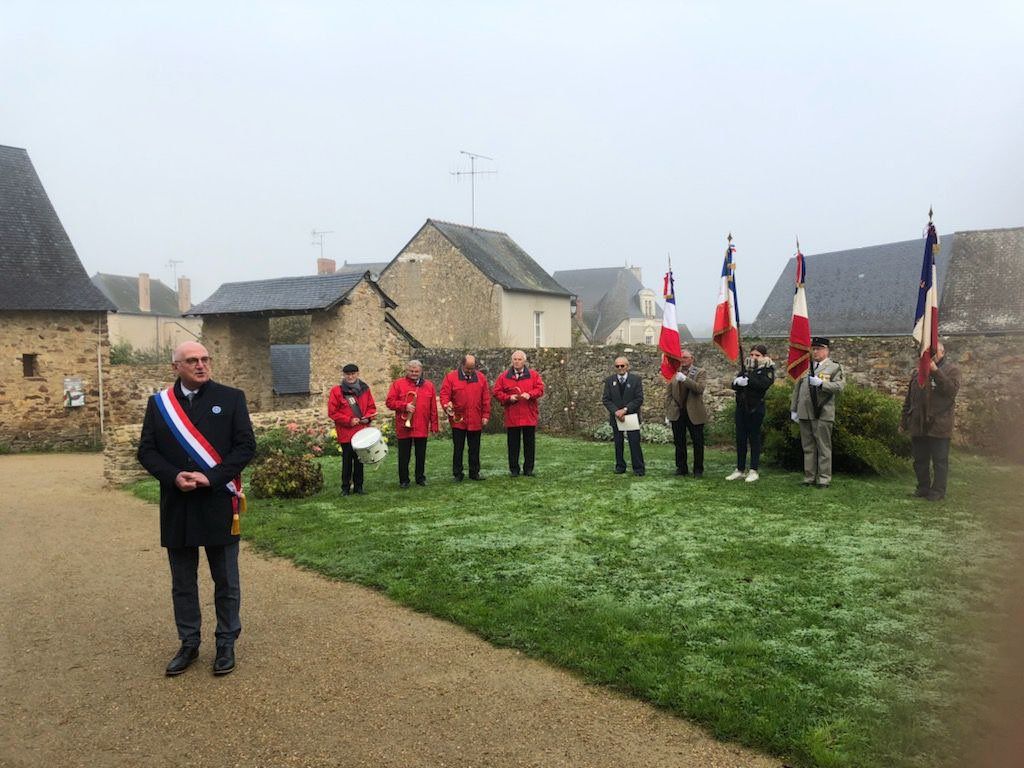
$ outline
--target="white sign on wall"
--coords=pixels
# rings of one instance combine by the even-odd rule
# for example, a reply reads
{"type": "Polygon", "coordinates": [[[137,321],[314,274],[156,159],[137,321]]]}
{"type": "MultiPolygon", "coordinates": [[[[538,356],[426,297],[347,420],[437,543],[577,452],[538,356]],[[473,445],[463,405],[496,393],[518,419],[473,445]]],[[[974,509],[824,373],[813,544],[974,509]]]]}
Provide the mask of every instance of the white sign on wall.
{"type": "Polygon", "coordinates": [[[83,382],[81,377],[64,377],[64,395],[63,400],[65,408],[70,408],[81,407],[85,405],[85,396],[83,382]]]}

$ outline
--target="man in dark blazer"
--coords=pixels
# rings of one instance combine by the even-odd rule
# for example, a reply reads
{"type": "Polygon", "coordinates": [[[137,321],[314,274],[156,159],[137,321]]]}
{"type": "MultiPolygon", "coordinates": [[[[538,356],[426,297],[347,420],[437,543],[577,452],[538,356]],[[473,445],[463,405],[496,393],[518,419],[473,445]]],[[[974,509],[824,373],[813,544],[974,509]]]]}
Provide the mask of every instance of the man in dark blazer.
{"type": "Polygon", "coordinates": [[[239,499],[226,487],[254,457],[255,441],[243,391],[211,381],[211,359],[204,345],[187,341],[174,350],[171,362],[177,376],[172,392],[185,416],[219,455],[221,461],[212,467],[199,464],[179,441],[163,413],[168,400],[158,394],[149,398],[136,457],[146,470],[160,481],[160,523],[161,545],[167,549],[172,577],[172,601],[181,648],[165,669],[168,676],[181,674],[198,657],[201,617],[197,579],[200,545],[205,549],[215,587],[214,597],[217,616],[215,674],[223,676],[235,668],[234,644],[241,630],[239,615],[240,589],[238,565],[239,535],[232,533],[232,523],[239,499]]]}
{"type": "Polygon", "coordinates": [[[615,373],[605,380],[602,401],[609,413],[609,421],[612,427],[615,447],[615,474],[623,474],[627,470],[624,455],[624,437],[628,439],[633,473],[637,476],[643,476],[645,472],[645,465],[640,443],[640,430],[619,431],[619,423],[624,421],[627,415],[636,414],[638,421],[643,401],[643,387],[641,378],[635,374],[629,373],[629,360],[624,357],[617,357],[615,361],[615,373]]]}

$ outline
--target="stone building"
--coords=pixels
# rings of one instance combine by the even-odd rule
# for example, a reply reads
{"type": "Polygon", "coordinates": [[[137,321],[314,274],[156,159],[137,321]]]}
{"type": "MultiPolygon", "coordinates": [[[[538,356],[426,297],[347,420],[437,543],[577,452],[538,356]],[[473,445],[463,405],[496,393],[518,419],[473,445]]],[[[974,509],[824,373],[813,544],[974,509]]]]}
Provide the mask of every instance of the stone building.
{"type": "Polygon", "coordinates": [[[115,308],[92,283],[56,213],[25,149],[0,146],[0,351],[0,446],[13,450],[48,447],[81,447],[100,444],[103,422],[102,383],[109,360],[107,314],[115,308]]]}
{"type": "Polygon", "coordinates": [[[505,233],[429,219],[380,274],[380,286],[399,304],[394,315],[425,346],[470,348],[503,345],[527,348],[570,346],[572,341],[571,318],[571,294],[550,275],[505,233]]]}
{"type": "MultiPolygon", "coordinates": [[[[619,344],[657,344],[662,324],[663,312],[656,300],[656,293],[643,285],[640,267],[612,267],[557,271],[554,278],[576,295],[576,316],[587,341],[596,345],[619,344]]],[[[679,325],[681,342],[693,342],[693,336],[685,325],[679,325]]]]}
{"type": "MultiPolygon", "coordinates": [[[[204,342],[214,360],[214,376],[225,383],[245,389],[252,412],[266,411],[275,408],[274,380],[269,333],[269,318],[291,315],[310,315],[308,394],[314,407],[325,407],[329,389],[340,381],[340,368],[347,362],[359,363],[362,377],[377,393],[385,392],[392,378],[419,344],[391,314],[397,305],[367,274],[326,274],[222,284],[207,300],[193,307],[190,314],[203,318],[204,342]]],[[[294,381],[291,394],[296,393],[294,381]]]]}
{"type": "MultiPolygon", "coordinates": [[[[925,242],[923,238],[835,252],[805,256],[807,272],[806,293],[812,334],[830,336],[910,336],[913,326],[925,242]]],[[[966,231],[940,237],[941,246],[937,259],[940,331],[941,335],[1024,333],[1024,227],[1006,229],[966,231]]],[[[767,338],[788,336],[792,312],[795,266],[795,257],[788,261],[750,329],[750,335],[767,338]]]]}
{"type": "Polygon", "coordinates": [[[151,279],[147,273],[140,273],[137,277],[99,273],[91,277],[92,283],[116,306],[116,312],[108,316],[108,331],[112,345],[127,344],[136,350],[154,351],[168,354],[181,342],[197,339],[203,330],[200,318],[183,316],[191,307],[190,280],[186,277],[179,278],[177,293],[158,279],[151,279]]]}

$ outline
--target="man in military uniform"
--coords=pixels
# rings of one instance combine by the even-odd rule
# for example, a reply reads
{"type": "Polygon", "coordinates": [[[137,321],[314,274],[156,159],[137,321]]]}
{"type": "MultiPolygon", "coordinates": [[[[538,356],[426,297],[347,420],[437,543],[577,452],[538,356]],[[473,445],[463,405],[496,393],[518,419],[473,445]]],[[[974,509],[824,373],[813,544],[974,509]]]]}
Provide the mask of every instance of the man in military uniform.
{"type": "Polygon", "coordinates": [[[946,358],[944,345],[940,343],[930,365],[929,377],[924,387],[918,385],[917,370],[911,377],[900,420],[900,429],[909,433],[917,485],[914,496],[938,502],[945,497],[947,483],[949,449],[954,423],[955,399],[960,386],[961,374],[959,368],[946,358]]]}
{"type": "Polygon", "coordinates": [[[832,449],[831,440],[835,417],[835,398],[845,387],[843,371],[840,365],[829,358],[830,340],[824,337],[813,337],[811,344],[811,364],[807,375],[798,380],[793,392],[791,404],[791,419],[799,424],[804,458],[804,485],[826,488],[830,485],[832,473],[832,449]]]}

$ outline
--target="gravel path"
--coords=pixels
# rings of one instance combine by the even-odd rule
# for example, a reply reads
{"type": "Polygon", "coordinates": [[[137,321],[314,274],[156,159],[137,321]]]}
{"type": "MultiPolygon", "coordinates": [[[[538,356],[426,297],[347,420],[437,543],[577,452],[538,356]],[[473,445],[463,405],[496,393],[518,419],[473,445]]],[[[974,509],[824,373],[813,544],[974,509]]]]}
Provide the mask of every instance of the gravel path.
{"type": "MultiPolygon", "coordinates": [[[[225,678],[212,677],[212,625],[198,662],[179,678],[164,678],[163,669],[177,645],[171,613],[168,565],[159,545],[156,508],[102,485],[100,456],[92,455],[0,456],[4,491],[0,503],[0,766],[595,766],[779,767],[780,762],[715,740],[696,727],[646,705],[583,683],[570,675],[512,651],[495,648],[457,627],[399,607],[371,590],[326,579],[242,548],[243,632],[238,645],[238,670],[225,678]]],[[[208,579],[200,567],[204,618],[214,616],[208,579]]]]}

